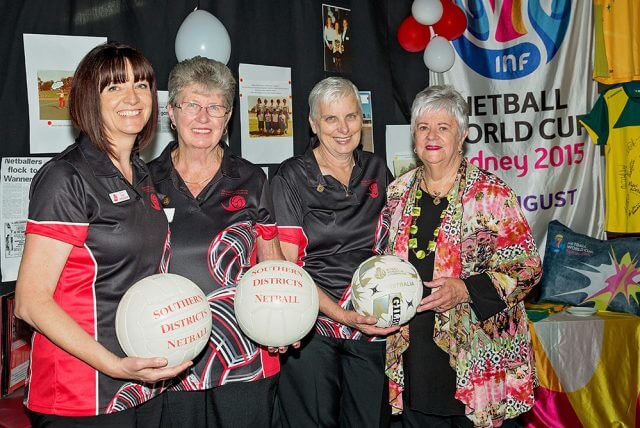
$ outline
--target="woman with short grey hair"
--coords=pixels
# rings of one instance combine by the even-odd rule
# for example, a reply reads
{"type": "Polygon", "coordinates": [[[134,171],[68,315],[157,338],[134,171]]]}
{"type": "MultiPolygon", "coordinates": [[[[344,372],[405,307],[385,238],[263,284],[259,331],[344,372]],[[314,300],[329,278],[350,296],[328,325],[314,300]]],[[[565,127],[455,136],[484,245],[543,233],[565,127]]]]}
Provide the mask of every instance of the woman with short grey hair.
{"type": "Polygon", "coordinates": [[[310,93],[308,100],[310,111],[310,118],[316,121],[319,119],[319,111],[322,103],[334,103],[341,99],[353,96],[356,101],[357,112],[362,113],[362,106],[360,101],[358,88],[350,81],[346,79],[337,77],[329,77],[317,83],[310,93]]]}
{"type": "Polygon", "coordinates": [[[168,114],[177,137],[149,167],[171,227],[171,257],[164,261],[165,270],[189,278],[201,288],[209,300],[213,325],[210,340],[187,373],[164,397],[162,415],[163,426],[188,427],[241,427],[270,426],[279,366],[277,349],[265,349],[251,341],[240,330],[234,315],[233,297],[237,281],[256,260],[281,259],[268,183],[262,169],[233,154],[223,141],[232,112],[236,83],[229,69],[218,61],[200,57],[179,62],[170,73],[168,114]]]}
{"type": "Polygon", "coordinates": [[[168,88],[169,96],[168,103],[173,106],[177,106],[178,102],[178,98],[182,91],[189,86],[194,85],[199,86],[201,91],[215,91],[219,93],[224,100],[224,104],[227,110],[232,110],[235,93],[236,81],[228,67],[222,63],[202,57],[196,56],[194,58],[180,62],[173,68],[169,75],[168,88]]]}
{"type": "Polygon", "coordinates": [[[317,83],[309,95],[309,122],[315,136],[305,154],[285,161],[271,182],[282,250],[287,260],[303,265],[316,283],[320,299],[320,313],[314,330],[305,338],[299,352],[295,351],[283,355],[279,386],[279,405],[282,427],[333,426],[359,426],[374,427],[383,425],[385,380],[384,371],[384,336],[396,329],[375,328],[376,318],[363,316],[354,311],[351,301],[351,279],[355,270],[363,261],[383,250],[375,245],[375,237],[385,230],[377,221],[385,200],[385,189],[392,176],[382,159],[361,149],[362,110],[357,87],[345,78],[331,77],[317,83]]]}
{"type": "Polygon", "coordinates": [[[457,125],[457,131],[461,133],[467,132],[469,127],[468,104],[461,94],[455,90],[452,86],[446,85],[438,85],[429,87],[417,94],[412,104],[411,111],[411,130],[412,138],[415,134],[415,130],[417,119],[424,114],[441,110],[447,112],[450,116],[454,118],[457,125]]]}
{"type": "Polygon", "coordinates": [[[541,278],[541,264],[531,232],[513,191],[496,176],[467,162],[462,154],[468,132],[467,106],[463,97],[451,86],[430,86],[417,95],[412,106],[411,125],[414,149],[421,165],[397,178],[388,188],[385,213],[389,215],[389,235],[387,252],[413,263],[424,283],[423,298],[417,308],[418,314],[398,332],[387,338],[386,374],[389,378],[389,401],[395,414],[401,414],[403,427],[433,427],[437,426],[474,427],[517,426],[515,418],[532,407],[534,402],[533,388],[536,382],[533,349],[523,299],[541,278]]]}

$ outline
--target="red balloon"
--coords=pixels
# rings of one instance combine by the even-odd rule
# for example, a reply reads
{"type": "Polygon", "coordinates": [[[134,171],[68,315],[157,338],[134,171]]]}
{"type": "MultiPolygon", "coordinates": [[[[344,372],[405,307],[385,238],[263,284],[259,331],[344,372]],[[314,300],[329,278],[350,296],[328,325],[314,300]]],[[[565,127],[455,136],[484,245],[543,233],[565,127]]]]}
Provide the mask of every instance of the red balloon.
{"type": "Polygon", "coordinates": [[[467,23],[466,13],[452,1],[446,0],[442,0],[443,12],[441,19],[433,25],[433,29],[436,34],[445,38],[451,41],[456,39],[462,35],[466,29],[467,23]]]}
{"type": "Polygon", "coordinates": [[[397,38],[399,43],[402,48],[410,52],[418,52],[425,49],[430,38],[430,31],[428,26],[418,23],[412,16],[408,16],[401,24],[399,28],[398,27],[397,38]]]}

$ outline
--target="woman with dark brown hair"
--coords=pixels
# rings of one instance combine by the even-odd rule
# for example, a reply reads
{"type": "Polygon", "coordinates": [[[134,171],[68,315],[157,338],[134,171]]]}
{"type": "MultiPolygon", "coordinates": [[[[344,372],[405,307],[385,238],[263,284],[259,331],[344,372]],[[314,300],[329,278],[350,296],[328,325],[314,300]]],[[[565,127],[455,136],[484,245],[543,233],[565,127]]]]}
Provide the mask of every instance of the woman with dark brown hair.
{"type": "Polygon", "coordinates": [[[16,315],[36,329],[32,342],[31,363],[25,402],[34,426],[67,427],[114,427],[151,425],[153,421],[139,417],[136,406],[156,395],[163,387],[157,382],[174,377],[189,366],[190,362],[168,368],[166,358],[127,358],[117,341],[114,324],[117,306],[124,293],[138,280],[158,272],[168,238],[168,224],[159,202],[147,169],[136,153],[154,136],[158,113],[155,75],[149,61],[136,49],[123,44],[107,43],[92,49],[79,64],[73,79],[69,103],[71,118],[81,132],[76,142],[41,168],[32,181],[25,247],[16,287],[16,315]]]}

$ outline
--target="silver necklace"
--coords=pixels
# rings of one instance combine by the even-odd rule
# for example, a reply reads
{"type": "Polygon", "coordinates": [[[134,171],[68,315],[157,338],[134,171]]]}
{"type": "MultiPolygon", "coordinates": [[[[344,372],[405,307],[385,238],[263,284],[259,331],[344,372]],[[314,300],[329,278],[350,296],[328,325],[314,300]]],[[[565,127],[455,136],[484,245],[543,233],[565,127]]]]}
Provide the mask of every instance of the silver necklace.
{"type": "Polygon", "coordinates": [[[215,176],[215,172],[214,174],[208,177],[207,177],[200,181],[189,181],[183,178],[183,181],[187,184],[193,184],[198,185],[203,183],[211,179],[215,176]]]}
{"type": "MultiPolygon", "coordinates": [[[[202,184],[212,179],[216,174],[217,173],[215,173],[210,176],[206,177],[202,180],[190,181],[181,176],[182,180],[187,184],[198,185],[202,184]]],[[[179,149],[171,153],[173,165],[177,165],[178,164],[179,154],[179,149]]],[[[222,150],[218,144],[215,149],[222,150]]],[[[221,160],[223,155],[220,155],[221,160]]],[[[176,167],[176,172],[178,172],[177,169],[176,167]]]]}

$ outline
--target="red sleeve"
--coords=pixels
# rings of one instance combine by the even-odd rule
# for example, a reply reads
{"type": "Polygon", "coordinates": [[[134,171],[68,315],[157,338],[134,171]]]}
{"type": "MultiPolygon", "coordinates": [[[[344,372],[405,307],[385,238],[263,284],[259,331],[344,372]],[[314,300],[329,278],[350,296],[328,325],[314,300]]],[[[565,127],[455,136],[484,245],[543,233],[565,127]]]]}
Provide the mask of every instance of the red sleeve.
{"type": "Polygon", "coordinates": [[[35,176],[31,184],[28,223],[25,232],[27,234],[32,233],[48,237],[77,246],[82,246],[86,239],[89,227],[89,221],[85,204],[84,182],[80,175],[72,165],[62,160],[53,160],[44,165],[35,176]]]}
{"type": "Polygon", "coordinates": [[[297,265],[303,266],[304,264],[302,260],[306,253],[306,249],[308,244],[308,240],[304,231],[301,227],[282,226],[278,226],[278,233],[280,241],[290,243],[298,246],[298,256],[297,265]]]}
{"type": "Polygon", "coordinates": [[[259,236],[266,240],[270,240],[278,235],[278,227],[274,224],[256,224],[255,228],[259,236]]]}
{"type": "Polygon", "coordinates": [[[32,220],[28,220],[25,232],[26,235],[31,233],[44,236],[64,242],[68,243],[75,246],[83,246],[88,233],[89,224],[85,224],[79,223],[75,224],[71,223],[51,222],[39,222],[32,220]]]}

